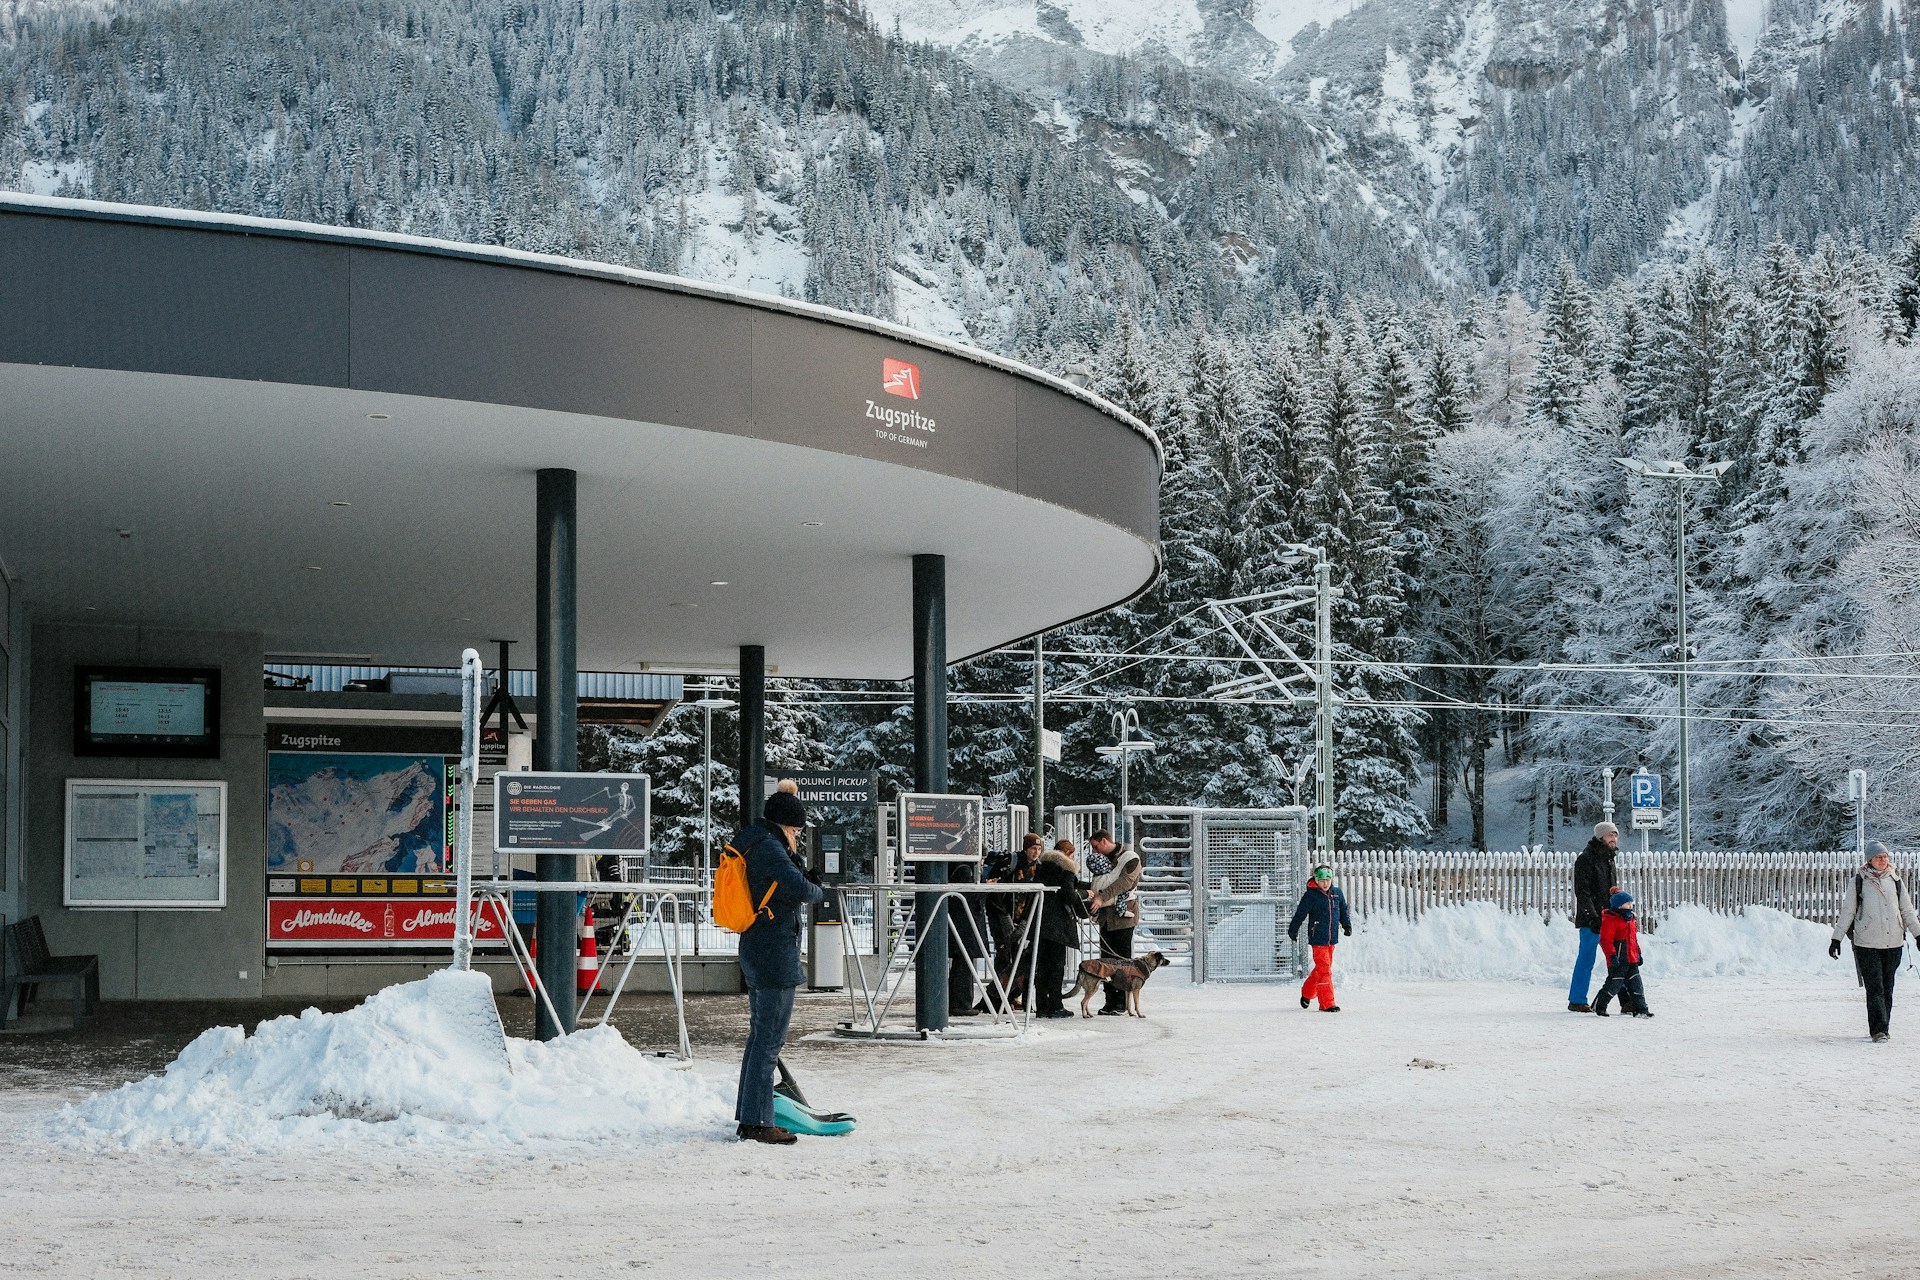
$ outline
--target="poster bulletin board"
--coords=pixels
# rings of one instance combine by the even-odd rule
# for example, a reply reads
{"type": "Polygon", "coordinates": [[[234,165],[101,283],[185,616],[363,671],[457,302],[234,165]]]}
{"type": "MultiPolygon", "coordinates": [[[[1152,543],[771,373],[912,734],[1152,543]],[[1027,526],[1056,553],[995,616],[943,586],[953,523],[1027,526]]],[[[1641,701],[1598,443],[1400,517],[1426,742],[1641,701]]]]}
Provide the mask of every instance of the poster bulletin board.
{"type": "Polygon", "coordinates": [[[64,905],[77,908],[218,908],[226,906],[226,785],[223,781],[70,779],[66,783],[64,905]]]}

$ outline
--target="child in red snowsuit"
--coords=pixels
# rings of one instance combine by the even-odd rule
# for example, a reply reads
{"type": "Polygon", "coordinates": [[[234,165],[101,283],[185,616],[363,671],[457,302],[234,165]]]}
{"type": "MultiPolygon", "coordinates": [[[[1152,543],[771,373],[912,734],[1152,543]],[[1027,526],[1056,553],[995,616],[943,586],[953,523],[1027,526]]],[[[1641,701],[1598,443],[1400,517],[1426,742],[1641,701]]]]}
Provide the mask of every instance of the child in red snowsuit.
{"type": "Polygon", "coordinates": [[[1608,1016],[1608,1005],[1616,995],[1620,996],[1622,1012],[1637,1017],[1653,1017],[1646,1004],[1640,972],[1642,958],[1638,940],[1638,928],[1631,895],[1621,890],[1613,894],[1609,905],[1602,913],[1599,941],[1600,953],[1607,958],[1607,978],[1594,1004],[1594,1012],[1603,1017],[1608,1016]]]}

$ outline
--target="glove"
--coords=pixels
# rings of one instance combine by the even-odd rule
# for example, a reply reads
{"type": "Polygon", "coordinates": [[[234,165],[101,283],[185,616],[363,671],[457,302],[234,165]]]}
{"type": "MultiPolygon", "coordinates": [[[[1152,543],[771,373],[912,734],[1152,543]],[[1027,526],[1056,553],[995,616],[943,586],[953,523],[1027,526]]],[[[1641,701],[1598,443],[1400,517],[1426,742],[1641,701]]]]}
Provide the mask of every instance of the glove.
{"type": "Polygon", "coordinates": [[[1297,941],[1297,931],[1289,931],[1288,936],[1289,943],[1297,941]]]}
{"type": "Polygon", "coordinates": [[[1841,943],[1839,939],[1834,939],[1830,941],[1828,952],[1830,958],[1838,959],[1841,953],[1841,943]]]}
{"type": "Polygon", "coordinates": [[[811,865],[807,865],[804,869],[805,878],[811,883],[816,886],[822,886],[822,874],[818,867],[811,865]]]}
{"type": "Polygon", "coordinates": [[[1349,937],[1352,936],[1352,926],[1343,924],[1341,928],[1342,934],[1349,937]]]}

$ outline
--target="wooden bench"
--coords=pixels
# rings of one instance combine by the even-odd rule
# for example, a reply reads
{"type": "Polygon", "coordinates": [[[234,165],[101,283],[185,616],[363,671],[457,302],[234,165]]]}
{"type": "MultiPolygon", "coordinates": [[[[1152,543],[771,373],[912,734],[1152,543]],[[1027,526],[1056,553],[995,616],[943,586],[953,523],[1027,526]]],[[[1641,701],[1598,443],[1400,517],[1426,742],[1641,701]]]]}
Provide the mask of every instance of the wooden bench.
{"type": "Polygon", "coordinates": [[[99,968],[97,955],[51,956],[37,915],[6,926],[4,940],[4,998],[0,1000],[0,1026],[14,1016],[17,993],[20,1014],[37,995],[39,985],[65,984],[73,990],[73,1023],[77,1026],[81,1017],[94,1011],[99,1001],[99,968]]]}

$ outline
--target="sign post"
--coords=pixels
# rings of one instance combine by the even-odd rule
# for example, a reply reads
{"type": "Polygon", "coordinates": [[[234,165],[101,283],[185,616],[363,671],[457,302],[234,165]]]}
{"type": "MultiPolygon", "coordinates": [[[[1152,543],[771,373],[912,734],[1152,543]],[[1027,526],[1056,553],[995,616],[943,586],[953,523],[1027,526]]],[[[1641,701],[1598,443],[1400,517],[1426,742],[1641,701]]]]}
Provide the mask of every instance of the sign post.
{"type": "Polygon", "coordinates": [[[1857,852],[1863,863],[1865,859],[1865,847],[1866,807],[1868,775],[1866,769],[1853,769],[1849,771],[1848,790],[1849,799],[1853,804],[1856,822],[1857,852]]]}
{"type": "Polygon", "coordinates": [[[1661,776],[1643,771],[1637,771],[1629,776],[1629,795],[1632,812],[1631,826],[1642,833],[1642,852],[1647,852],[1649,839],[1646,833],[1651,830],[1664,829],[1661,776]]]}

